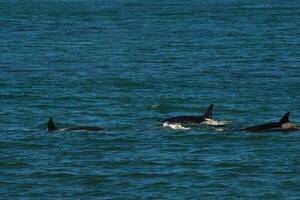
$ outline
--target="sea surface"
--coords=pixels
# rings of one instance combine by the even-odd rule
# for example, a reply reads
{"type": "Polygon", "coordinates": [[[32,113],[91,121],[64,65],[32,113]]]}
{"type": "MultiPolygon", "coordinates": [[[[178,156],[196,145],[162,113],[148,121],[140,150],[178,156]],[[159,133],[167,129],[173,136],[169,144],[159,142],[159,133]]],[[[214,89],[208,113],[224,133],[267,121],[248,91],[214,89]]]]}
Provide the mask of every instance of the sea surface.
{"type": "Polygon", "coordinates": [[[160,119],[179,115],[202,115],[210,104],[214,104],[214,119],[229,122],[228,126],[234,129],[279,120],[286,112],[291,111],[290,121],[300,124],[300,1],[218,0],[191,0],[187,1],[173,0],[100,0],[0,0],[0,199],[118,199],[122,200],[141,199],[149,200],[160,199],[287,199],[295,200],[300,198],[300,132],[272,132],[250,133],[206,126],[189,126],[188,130],[174,129],[162,126],[160,119]],[[66,127],[72,125],[102,126],[106,131],[96,132],[46,132],[48,118],[52,116],[58,127],[66,127]]]}

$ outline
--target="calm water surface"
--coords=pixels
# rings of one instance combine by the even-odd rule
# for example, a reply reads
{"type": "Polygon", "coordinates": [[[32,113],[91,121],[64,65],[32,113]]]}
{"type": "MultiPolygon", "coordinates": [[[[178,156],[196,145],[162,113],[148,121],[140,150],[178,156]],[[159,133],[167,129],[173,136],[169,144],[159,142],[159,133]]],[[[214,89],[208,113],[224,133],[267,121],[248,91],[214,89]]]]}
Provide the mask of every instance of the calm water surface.
{"type": "Polygon", "coordinates": [[[233,0],[189,1],[170,0],[164,1],[101,1],[87,0],[11,1],[1,0],[0,6],[0,199],[208,199],[298,199],[300,195],[300,132],[248,133],[216,130],[210,127],[194,127],[186,131],[163,128],[159,122],[163,118],[178,115],[201,115],[209,104],[215,103],[214,118],[231,122],[233,127],[242,127],[270,121],[277,121],[286,112],[291,111],[291,121],[300,123],[300,1],[237,1],[233,0]],[[67,132],[50,133],[46,132],[47,120],[51,115],[60,127],[77,124],[103,126],[107,131],[97,133],[83,132],[67,132]]]}

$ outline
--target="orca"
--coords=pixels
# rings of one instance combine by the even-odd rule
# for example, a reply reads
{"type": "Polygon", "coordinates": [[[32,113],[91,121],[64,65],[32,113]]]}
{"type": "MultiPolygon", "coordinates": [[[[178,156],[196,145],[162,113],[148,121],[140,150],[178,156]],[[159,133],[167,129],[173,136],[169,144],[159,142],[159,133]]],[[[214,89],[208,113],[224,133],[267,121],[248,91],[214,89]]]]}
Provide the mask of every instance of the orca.
{"type": "Polygon", "coordinates": [[[63,128],[58,128],[56,127],[52,118],[51,116],[48,122],[48,129],[47,127],[48,132],[59,131],[99,131],[104,130],[103,128],[90,126],[74,126],[63,128]]]}
{"type": "Polygon", "coordinates": [[[289,122],[289,118],[290,112],[287,112],[285,115],[284,114],[280,120],[281,121],[275,122],[267,123],[259,125],[243,128],[240,130],[243,131],[257,132],[262,131],[289,131],[300,130],[300,126],[298,126],[289,122]]]}
{"type": "MultiPolygon", "coordinates": [[[[190,123],[195,124],[199,124],[212,121],[213,116],[212,113],[212,109],[214,105],[215,104],[211,104],[207,109],[205,113],[201,116],[179,116],[167,118],[161,121],[162,123],[166,123],[170,124],[175,123],[189,124],[190,123]]],[[[220,125],[218,126],[222,126],[224,125],[220,125]]]]}

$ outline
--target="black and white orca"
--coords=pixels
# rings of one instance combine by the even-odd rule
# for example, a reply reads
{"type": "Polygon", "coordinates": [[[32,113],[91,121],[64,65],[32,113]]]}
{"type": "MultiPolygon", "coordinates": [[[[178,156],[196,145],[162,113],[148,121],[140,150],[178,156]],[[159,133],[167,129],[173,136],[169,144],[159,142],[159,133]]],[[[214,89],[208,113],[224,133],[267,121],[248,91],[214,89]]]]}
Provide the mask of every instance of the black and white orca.
{"type": "MultiPolygon", "coordinates": [[[[212,103],[207,109],[205,113],[201,116],[179,116],[167,118],[161,121],[163,123],[174,124],[172,123],[185,124],[202,124],[208,122],[211,122],[213,118],[212,109],[214,105],[212,103]]],[[[210,123],[206,123],[208,124],[210,123]]]]}
{"type": "Polygon", "coordinates": [[[289,118],[290,112],[288,112],[279,120],[281,121],[275,122],[267,123],[259,125],[248,127],[241,129],[243,131],[251,131],[255,132],[264,131],[289,131],[300,130],[300,126],[298,126],[294,124],[290,123],[289,118]]]}
{"type": "Polygon", "coordinates": [[[47,130],[50,132],[55,131],[99,131],[104,130],[104,129],[100,127],[88,126],[74,126],[63,128],[57,128],[54,123],[52,118],[51,116],[48,122],[48,126],[47,130]]]}

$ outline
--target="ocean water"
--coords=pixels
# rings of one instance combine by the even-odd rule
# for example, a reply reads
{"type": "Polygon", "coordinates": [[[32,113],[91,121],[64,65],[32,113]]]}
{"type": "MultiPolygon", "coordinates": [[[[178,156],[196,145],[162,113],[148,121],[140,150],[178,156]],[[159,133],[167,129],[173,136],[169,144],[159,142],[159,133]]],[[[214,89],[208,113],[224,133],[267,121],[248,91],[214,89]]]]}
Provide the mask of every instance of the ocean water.
{"type": "Polygon", "coordinates": [[[221,130],[205,126],[193,126],[186,130],[175,130],[164,127],[158,122],[163,118],[179,115],[201,115],[210,104],[214,103],[214,119],[230,122],[232,127],[243,127],[271,121],[277,121],[286,112],[291,111],[290,121],[300,124],[300,1],[246,1],[229,0],[191,1],[168,0],[164,1],[128,0],[101,1],[91,0],[71,0],[15,1],[0,0],[0,199],[200,199],[300,199],[300,133],[296,132],[251,133],[221,130]],[[56,132],[50,133],[46,132],[47,121],[52,115],[59,128],[77,124],[105,127],[105,132],[56,132]]]}

